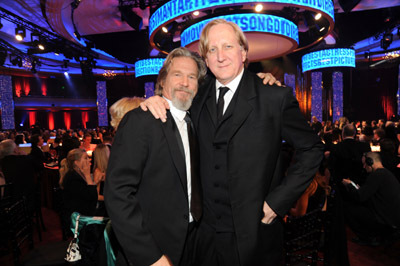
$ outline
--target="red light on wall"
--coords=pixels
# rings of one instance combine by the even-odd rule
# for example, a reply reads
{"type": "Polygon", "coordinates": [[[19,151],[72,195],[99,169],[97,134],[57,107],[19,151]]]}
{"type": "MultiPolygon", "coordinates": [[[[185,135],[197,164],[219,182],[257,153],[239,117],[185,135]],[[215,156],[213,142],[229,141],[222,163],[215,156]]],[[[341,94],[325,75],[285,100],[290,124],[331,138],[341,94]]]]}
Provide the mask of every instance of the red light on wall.
{"type": "Polygon", "coordinates": [[[42,80],[41,85],[41,91],[43,96],[47,96],[47,85],[45,80],[42,80]]]}
{"type": "Polygon", "coordinates": [[[66,112],[64,112],[64,121],[66,129],[69,130],[71,125],[71,114],[66,112]]]}
{"type": "Polygon", "coordinates": [[[50,130],[54,130],[54,116],[53,112],[49,112],[48,115],[49,128],[50,130]]]}

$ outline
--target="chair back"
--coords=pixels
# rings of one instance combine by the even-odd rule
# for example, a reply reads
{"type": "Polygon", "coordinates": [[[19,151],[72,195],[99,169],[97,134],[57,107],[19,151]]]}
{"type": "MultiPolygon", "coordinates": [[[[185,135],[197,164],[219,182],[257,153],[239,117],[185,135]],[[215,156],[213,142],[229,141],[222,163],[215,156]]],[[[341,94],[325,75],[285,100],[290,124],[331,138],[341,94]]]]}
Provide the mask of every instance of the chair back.
{"type": "Polygon", "coordinates": [[[320,248],[323,231],[323,212],[319,208],[308,213],[301,217],[288,217],[288,218],[284,226],[285,230],[284,236],[285,236],[284,246],[285,250],[285,265],[293,265],[294,262],[307,262],[312,264],[310,265],[316,265],[318,260],[318,252],[320,248]]]}
{"type": "Polygon", "coordinates": [[[0,204],[0,244],[4,250],[8,251],[12,250],[15,265],[19,265],[20,247],[26,242],[28,242],[30,248],[33,249],[33,242],[32,221],[29,216],[26,207],[25,198],[9,198],[6,200],[2,200],[0,204]]]}
{"type": "Polygon", "coordinates": [[[13,197],[14,195],[14,187],[13,183],[7,183],[3,185],[0,185],[0,200],[1,200],[13,197]]]}

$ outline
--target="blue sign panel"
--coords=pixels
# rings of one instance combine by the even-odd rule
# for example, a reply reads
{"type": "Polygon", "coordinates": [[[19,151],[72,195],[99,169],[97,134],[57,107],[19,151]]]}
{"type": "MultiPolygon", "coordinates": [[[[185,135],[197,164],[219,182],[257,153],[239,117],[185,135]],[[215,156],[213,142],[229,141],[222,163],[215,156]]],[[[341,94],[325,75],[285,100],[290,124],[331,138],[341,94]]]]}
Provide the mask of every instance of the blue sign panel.
{"type": "Polygon", "coordinates": [[[302,57],[302,71],[305,72],[311,70],[329,67],[355,67],[355,51],[352,49],[340,48],[335,49],[330,49],[318,51],[307,54],[302,57]]]}
{"type": "Polygon", "coordinates": [[[231,15],[221,16],[206,20],[202,21],[191,26],[182,32],[181,37],[181,46],[185,46],[195,41],[199,40],[201,31],[206,24],[212,20],[217,19],[224,19],[235,23],[245,32],[257,32],[272,33],[285,36],[290,38],[294,40],[299,44],[298,30],[297,26],[292,22],[286,19],[276,16],[264,14],[250,13],[244,14],[237,14],[231,15]]]}
{"type": "Polygon", "coordinates": [[[169,21],[194,11],[222,6],[240,4],[268,3],[288,5],[298,5],[296,6],[311,8],[324,13],[331,17],[334,22],[334,5],[332,0],[258,0],[254,1],[244,0],[171,0],[156,10],[149,20],[149,36],[153,35],[153,31],[169,21]]]}
{"type": "Polygon", "coordinates": [[[138,77],[148,75],[158,75],[159,71],[161,68],[165,59],[163,58],[153,58],[149,59],[146,59],[137,61],[135,64],[135,77],[138,77]]]}

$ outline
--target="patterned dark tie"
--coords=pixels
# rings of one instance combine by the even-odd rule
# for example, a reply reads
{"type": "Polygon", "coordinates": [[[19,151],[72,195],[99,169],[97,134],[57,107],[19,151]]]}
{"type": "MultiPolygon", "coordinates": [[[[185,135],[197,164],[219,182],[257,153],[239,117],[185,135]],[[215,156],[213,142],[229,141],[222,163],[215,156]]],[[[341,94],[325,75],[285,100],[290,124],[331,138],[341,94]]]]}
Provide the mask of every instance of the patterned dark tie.
{"type": "Polygon", "coordinates": [[[195,221],[199,221],[201,217],[202,213],[201,190],[200,182],[199,177],[199,160],[197,144],[197,140],[195,134],[194,128],[189,114],[186,114],[184,119],[187,125],[188,138],[189,142],[190,149],[191,177],[191,198],[190,211],[195,221]]]}
{"type": "Polygon", "coordinates": [[[219,90],[220,90],[217,105],[217,121],[220,122],[223,116],[224,104],[224,95],[228,92],[229,88],[227,87],[220,87],[219,90]]]}

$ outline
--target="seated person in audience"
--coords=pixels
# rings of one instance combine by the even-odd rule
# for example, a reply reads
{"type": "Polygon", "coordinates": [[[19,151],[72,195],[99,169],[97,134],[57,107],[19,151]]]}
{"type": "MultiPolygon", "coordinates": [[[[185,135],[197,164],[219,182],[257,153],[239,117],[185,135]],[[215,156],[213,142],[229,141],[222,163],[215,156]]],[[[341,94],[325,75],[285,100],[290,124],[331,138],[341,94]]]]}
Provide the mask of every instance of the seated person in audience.
{"type": "Polygon", "coordinates": [[[101,216],[106,216],[106,211],[105,211],[103,191],[104,191],[104,184],[106,176],[107,167],[110,154],[109,148],[104,144],[99,144],[94,151],[94,163],[93,172],[94,182],[97,183],[98,201],[97,210],[96,215],[101,216]]]}
{"type": "Polygon", "coordinates": [[[44,143],[42,136],[36,134],[31,137],[31,151],[29,155],[30,155],[34,163],[35,167],[35,171],[36,173],[40,173],[44,168],[44,164],[46,161],[46,157],[43,151],[42,152],[42,147],[44,143]]]}
{"type": "Polygon", "coordinates": [[[379,244],[379,239],[382,228],[387,228],[400,227],[400,184],[391,172],[383,167],[379,153],[373,152],[368,152],[363,157],[363,161],[364,167],[369,174],[364,185],[360,186],[349,179],[343,179],[343,183],[346,187],[354,201],[344,203],[345,215],[348,225],[358,237],[354,241],[360,244],[373,245],[379,244]]]}
{"type": "Polygon", "coordinates": [[[343,127],[342,133],[343,141],[334,146],[330,154],[330,167],[332,176],[334,180],[340,183],[343,178],[348,178],[356,182],[360,183],[364,180],[363,173],[362,155],[366,152],[370,151],[370,147],[369,144],[357,141],[355,138],[356,132],[355,126],[351,124],[348,124],[343,127]]]}
{"type": "Polygon", "coordinates": [[[78,138],[72,137],[71,136],[69,133],[70,132],[65,132],[62,136],[62,145],[60,151],[59,157],[58,159],[60,163],[64,158],[66,158],[70,150],[81,147],[80,146],[80,142],[78,138]]]}
{"type": "Polygon", "coordinates": [[[382,128],[378,128],[373,131],[373,137],[372,141],[374,145],[379,145],[381,140],[385,138],[385,130],[382,128]]]}
{"type": "Polygon", "coordinates": [[[380,146],[380,154],[382,161],[383,166],[387,169],[392,172],[399,181],[400,183],[400,169],[398,166],[400,163],[400,157],[397,156],[397,151],[395,143],[390,139],[385,138],[381,141],[380,146]]]}
{"type": "Polygon", "coordinates": [[[15,138],[15,142],[18,146],[20,144],[24,144],[26,143],[25,138],[26,137],[22,134],[18,134],[18,136],[17,134],[15,138]]]}
{"type": "Polygon", "coordinates": [[[25,196],[27,205],[28,212],[32,215],[34,210],[35,194],[34,171],[34,165],[32,160],[29,156],[25,155],[19,155],[17,152],[17,147],[14,141],[10,139],[0,141],[0,168],[4,175],[5,183],[13,183],[13,192],[15,197],[25,196]]]}
{"type": "Polygon", "coordinates": [[[92,143],[92,135],[90,133],[86,133],[84,136],[84,137],[81,144],[80,148],[85,150],[86,151],[93,151],[94,149],[94,145],[90,144],[92,143]]]}
{"type": "Polygon", "coordinates": [[[82,149],[73,149],[68,154],[66,160],[66,167],[63,161],[60,173],[60,186],[63,190],[63,200],[68,218],[74,212],[78,212],[83,215],[92,216],[95,214],[97,201],[97,184],[92,179],[90,173],[90,161],[86,152],[82,149]]]}
{"type": "Polygon", "coordinates": [[[111,120],[110,124],[114,129],[116,131],[121,120],[127,112],[134,109],[138,107],[140,103],[144,100],[143,98],[135,97],[124,97],[119,100],[112,105],[109,110],[111,116],[111,120]]]}
{"type": "Polygon", "coordinates": [[[50,146],[49,151],[51,155],[53,160],[58,159],[59,154],[60,156],[61,148],[63,146],[60,146],[61,140],[59,137],[56,137],[53,142],[50,146]]]}
{"type": "Polygon", "coordinates": [[[326,204],[327,196],[330,192],[329,182],[330,176],[329,168],[328,170],[327,165],[326,159],[324,159],[312,182],[303,194],[297,201],[295,205],[289,212],[290,215],[296,217],[302,216],[316,209],[320,209],[326,212],[326,204]]]}
{"type": "Polygon", "coordinates": [[[110,133],[106,133],[105,135],[104,133],[103,140],[103,144],[104,144],[111,150],[113,139],[112,135],[110,133]]]}

